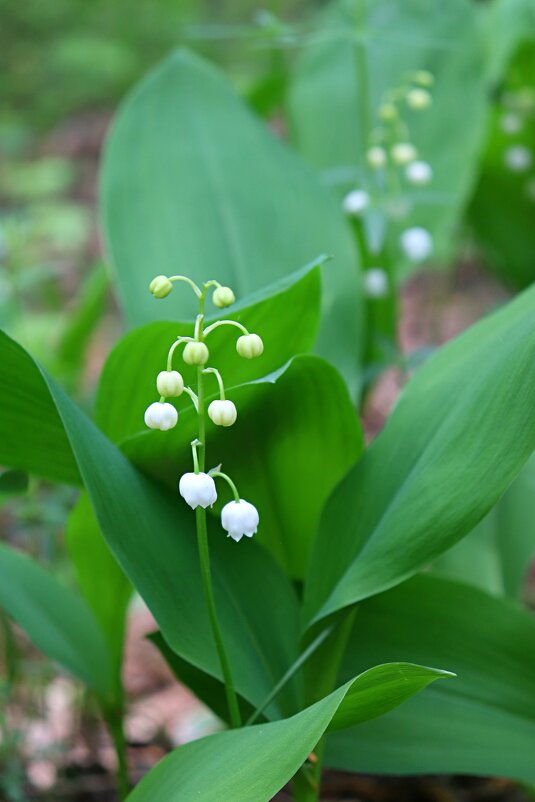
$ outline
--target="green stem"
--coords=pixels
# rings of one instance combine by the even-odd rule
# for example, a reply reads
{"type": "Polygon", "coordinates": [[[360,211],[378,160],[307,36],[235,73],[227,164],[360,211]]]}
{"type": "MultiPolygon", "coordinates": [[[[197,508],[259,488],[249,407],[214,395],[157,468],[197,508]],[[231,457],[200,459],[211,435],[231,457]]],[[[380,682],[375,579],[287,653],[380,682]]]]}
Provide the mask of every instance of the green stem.
{"type": "Polygon", "coordinates": [[[218,470],[213,470],[209,472],[210,476],[223,478],[228,484],[232,491],[234,498],[235,502],[240,502],[240,497],[236,485],[228,475],[218,470]]]}
{"type": "Polygon", "coordinates": [[[236,728],[241,726],[241,717],[236,693],[234,687],[232,675],[219,623],[213,591],[207,533],[206,518],[206,510],[200,507],[196,507],[197,538],[203,588],[208,610],[209,617],[223,675],[231,726],[236,728]]]}
{"type": "Polygon", "coordinates": [[[225,392],[223,380],[219,371],[214,368],[210,367],[208,368],[204,368],[203,373],[206,374],[214,374],[217,380],[219,388],[220,396],[220,400],[225,400],[225,392]]]}
{"type": "Polygon", "coordinates": [[[359,117],[358,122],[362,132],[362,149],[361,153],[363,168],[367,173],[366,152],[371,130],[371,123],[366,44],[366,0],[356,0],[355,17],[356,26],[355,33],[355,57],[357,77],[357,85],[358,107],[357,112],[359,117]]]}
{"type": "Polygon", "coordinates": [[[200,289],[195,282],[188,277],[180,275],[176,275],[178,276],[173,276],[169,277],[169,281],[173,282],[180,281],[187,283],[193,290],[196,296],[200,299],[202,294],[200,289]]]}
{"type": "MultiPolygon", "coordinates": [[[[230,665],[225,647],[222,633],[217,614],[217,610],[214,596],[208,542],[206,516],[206,510],[198,506],[196,511],[197,539],[203,588],[211,626],[224,680],[230,719],[231,727],[236,728],[241,726],[241,718],[238,701],[233,681],[230,665]]],[[[200,366],[197,370],[198,420],[198,439],[197,452],[199,469],[202,473],[205,469],[206,450],[205,445],[206,430],[204,382],[203,370],[200,366]]],[[[198,335],[202,339],[202,321],[198,335]]]]}
{"type": "Polygon", "coordinates": [[[224,325],[228,325],[233,326],[237,328],[245,335],[249,334],[247,328],[240,323],[236,321],[230,320],[220,320],[211,324],[205,329],[204,334],[205,337],[209,335],[212,331],[219,327],[224,325]]]}
{"type": "Polygon", "coordinates": [[[114,745],[118,763],[117,772],[117,787],[118,795],[120,800],[126,800],[129,792],[128,770],[126,756],[126,746],[123,727],[122,714],[114,711],[107,715],[107,721],[114,745]]]}

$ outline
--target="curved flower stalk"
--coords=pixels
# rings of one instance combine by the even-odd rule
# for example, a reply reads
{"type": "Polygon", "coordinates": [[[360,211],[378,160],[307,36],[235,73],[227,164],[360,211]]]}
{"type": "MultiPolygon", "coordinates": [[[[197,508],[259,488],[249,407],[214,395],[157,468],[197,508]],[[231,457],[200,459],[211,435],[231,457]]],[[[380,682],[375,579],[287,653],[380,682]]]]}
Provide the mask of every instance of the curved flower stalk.
{"type": "Polygon", "coordinates": [[[259,513],[253,504],[241,498],[232,479],[218,468],[206,471],[206,414],[216,426],[230,427],[236,422],[238,414],[235,404],[226,398],[223,378],[217,368],[209,366],[210,352],[206,340],[215,329],[223,326],[240,331],[235,346],[238,354],[247,359],[260,357],[265,347],[259,334],[249,332],[241,323],[233,320],[219,320],[205,327],[205,304],[208,293],[212,290],[212,302],[218,308],[225,308],[235,302],[235,295],[231,288],[223,286],[215,280],[207,281],[200,287],[186,276],[156,276],[148,287],[155,298],[165,298],[173,289],[174,282],[183,282],[189,285],[199,301],[199,310],[191,336],[180,336],[169,348],[166,368],[158,374],[155,385],[160,399],[150,404],[145,413],[145,423],[149,428],[167,431],[178,424],[179,416],[175,406],[167,400],[178,397],[185,393],[190,397],[198,417],[198,437],[191,443],[193,464],[193,471],[185,473],[179,480],[179,493],[186,503],[195,511],[198,548],[203,589],[213,635],[224,680],[231,725],[238,728],[242,723],[230,665],[219,620],[214,596],[207,531],[206,509],[213,506],[217,499],[216,479],[222,479],[229,485],[234,499],[223,507],[221,518],[222,527],[235,542],[255,534],[259,524],[259,513]],[[196,389],[186,386],[180,372],[173,367],[173,360],[181,347],[183,361],[188,365],[196,367],[196,389]],[[219,398],[212,401],[206,410],[205,380],[211,376],[217,380],[219,398]]]}

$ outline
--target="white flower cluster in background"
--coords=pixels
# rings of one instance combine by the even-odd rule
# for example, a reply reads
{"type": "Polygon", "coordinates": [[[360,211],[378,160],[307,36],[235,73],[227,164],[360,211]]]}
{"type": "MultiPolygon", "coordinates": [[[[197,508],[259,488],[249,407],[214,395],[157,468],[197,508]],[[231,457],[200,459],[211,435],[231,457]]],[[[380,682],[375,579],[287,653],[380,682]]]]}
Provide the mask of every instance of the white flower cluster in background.
{"type": "Polygon", "coordinates": [[[511,140],[503,152],[503,163],[507,170],[520,176],[525,177],[524,190],[525,195],[530,201],[535,202],[535,174],[529,174],[535,164],[534,151],[526,141],[530,141],[526,130],[528,120],[533,120],[535,116],[535,91],[530,87],[523,87],[513,92],[511,91],[504,93],[501,99],[504,110],[499,120],[500,130],[511,140]],[[523,138],[524,141],[517,141],[523,138]]]}
{"type": "MultiPolygon", "coordinates": [[[[402,191],[403,182],[415,188],[427,187],[434,178],[432,165],[420,157],[415,144],[411,141],[408,126],[403,117],[405,111],[419,113],[429,108],[432,103],[431,89],[434,83],[434,76],[428,70],[419,70],[409,74],[403,84],[385,93],[378,109],[379,126],[371,132],[369,146],[365,154],[369,172],[364,174],[370,186],[354,188],[345,195],[342,202],[342,209],[347,216],[356,219],[363,218],[362,234],[365,238],[369,229],[366,222],[373,221],[372,212],[379,210],[390,220],[401,220],[407,217],[412,205],[410,195],[402,191]]],[[[405,257],[415,264],[427,260],[433,251],[433,241],[431,233],[421,226],[412,226],[402,232],[398,244],[405,257]]],[[[391,290],[388,271],[381,267],[373,265],[364,271],[363,284],[365,295],[372,300],[386,297],[391,290]]]]}

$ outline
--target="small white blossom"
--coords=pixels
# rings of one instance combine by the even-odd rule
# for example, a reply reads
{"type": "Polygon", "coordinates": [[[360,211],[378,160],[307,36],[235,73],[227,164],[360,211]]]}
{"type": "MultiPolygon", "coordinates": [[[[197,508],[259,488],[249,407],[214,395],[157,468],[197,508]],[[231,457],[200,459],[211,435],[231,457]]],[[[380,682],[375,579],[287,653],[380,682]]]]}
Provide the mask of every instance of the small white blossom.
{"type": "Polygon", "coordinates": [[[500,123],[501,128],[504,133],[512,135],[520,132],[522,128],[523,124],[521,117],[514,113],[510,112],[502,116],[500,123]]]}
{"type": "Polygon", "coordinates": [[[366,155],[367,160],[370,166],[375,169],[380,169],[385,167],[387,160],[387,154],[384,148],[379,146],[374,146],[369,148],[366,155]]]}
{"type": "Polygon", "coordinates": [[[178,418],[178,413],[176,409],[172,404],[165,402],[153,402],[146,410],[144,416],[145,424],[152,429],[158,429],[164,431],[171,429],[177,424],[178,418]]]}
{"type": "Polygon", "coordinates": [[[183,393],[184,387],[184,382],[182,376],[178,371],[173,370],[169,371],[162,371],[158,374],[156,384],[158,392],[162,397],[178,397],[183,393]]]}
{"type": "Polygon", "coordinates": [[[181,477],[179,483],[179,493],[193,510],[198,506],[205,508],[214,504],[217,499],[217,493],[214,479],[209,475],[202,472],[198,473],[188,472],[181,477]]]}
{"type": "Polygon", "coordinates": [[[252,333],[254,334],[241,335],[236,342],[236,350],[239,355],[245,358],[250,359],[260,356],[263,352],[264,348],[263,342],[259,335],[252,333]]]}
{"type": "Polygon", "coordinates": [[[379,116],[381,120],[388,123],[396,120],[398,116],[398,111],[394,103],[390,102],[384,102],[379,108],[379,116]]]}
{"type": "Polygon", "coordinates": [[[364,190],[353,190],[346,195],[343,201],[343,211],[347,214],[353,216],[358,216],[369,206],[370,198],[368,193],[364,190]]]}
{"type": "Polygon", "coordinates": [[[417,156],[417,149],[410,143],[403,142],[401,143],[397,143],[391,147],[391,155],[394,162],[398,165],[403,166],[415,160],[417,156]]]}
{"type": "Polygon", "coordinates": [[[405,173],[406,177],[409,182],[414,185],[421,186],[427,185],[432,180],[433,172],[431,167],[426,161],[414,161],[406,166],[405,173]]]}
{"type": "Polygon", "coordinates": [[[213,400],[208,407],[208,415],[214,424],[226,427],[228,427],[234,424],[237,418],[237,412],[235,404],[229,400],[213,400]]]}
{"type": "Polygon", "coordinates": [[[365,293],[368,297],[377,299],[385,297],[388,293],[389,285],[388,275],[384,269],[378,267],[367,269],[364,273],[364,285],[365,293]]]}
{"type": "Polygon", "coordinates": [[[524,172],[530,168],[533,160],[533,156],[532,152],[528,147],[521,145],[515,145],[508,148],[505,153],[505,163],[510,170],[514,172],[524,172]]]}
{"type": "Polygon", "coordinates": [[[251,537],[257,532],[259,521],[259,515],[255,506],[248,502],[241,499],[238,501],[231,501],[224,506],[221,513],[221,517],[222,527],[228,532],[228,536],[237,542],[244,536],[251,537]]]}
{"type": "Polygon", "coordinates": [[[433,240],[429,231],[421,227],[413,227],[404,231],[401,235],[400,242],[402,249],[407,257],[413,262],[421,262],[426,260],[432,252],[433,248],[433,240]]]}

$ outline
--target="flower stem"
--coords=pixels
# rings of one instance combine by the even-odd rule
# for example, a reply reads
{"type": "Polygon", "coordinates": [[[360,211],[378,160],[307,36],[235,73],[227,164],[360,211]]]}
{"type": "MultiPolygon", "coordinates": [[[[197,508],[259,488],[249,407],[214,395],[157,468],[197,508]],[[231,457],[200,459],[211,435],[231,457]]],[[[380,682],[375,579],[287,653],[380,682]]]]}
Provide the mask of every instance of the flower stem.
{"type": "MultiPolygon", "coordinates": [[[[236,692],[234,686],[230,665],[226,651],[217,612],[213,589],[206,520],[206,510],[198,506],[196,510],[197,539],[203,588],[213,635],[219,659],[225,685],[231,728],[241,727],[241,717],[236,692]]],[[[198,441],[197,452],[199,469],[202,473],[205,469],[205,444],[206,428],[205,415],[204,382],[203,370],[200,366],[197,371],[198,419],[198,441]]],[[[202,339],[202,322],[200,328],[200,336],[202,339]]]]}
{"type": "Polygon", "coordinates": [[[117,758],[117,786],[118,798],[125,801],[129,793],[129,788],[128,773],[126,757],[126,747],[123,726],[122,713],[114,711],[106,716],[109,729],[113,742],[117,758]]]}

